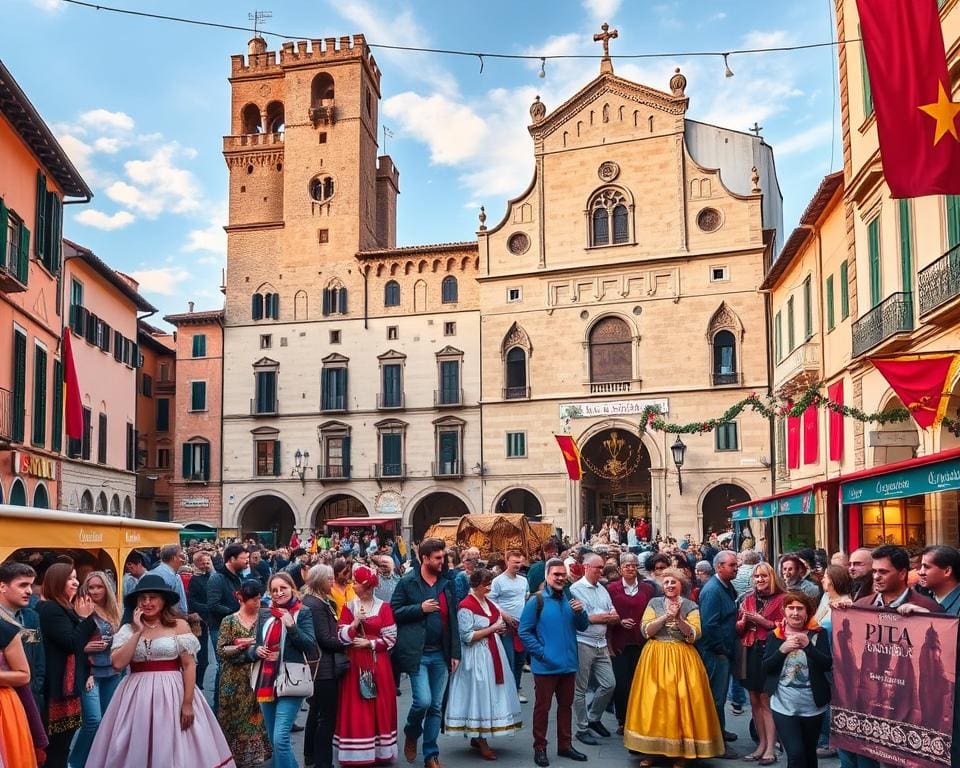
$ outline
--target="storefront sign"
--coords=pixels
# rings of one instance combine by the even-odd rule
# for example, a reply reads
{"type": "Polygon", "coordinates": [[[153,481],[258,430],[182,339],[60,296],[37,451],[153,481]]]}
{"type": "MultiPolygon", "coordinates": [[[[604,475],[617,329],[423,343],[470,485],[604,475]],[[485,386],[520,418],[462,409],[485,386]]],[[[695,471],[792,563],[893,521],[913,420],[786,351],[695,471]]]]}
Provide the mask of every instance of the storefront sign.
{"type": "Polygon", "coordinates": [[[856,504],[875,501],[897,499],[917,495],[960,489],[960,459],[953,459],[934,464],[852,481],[841,486],[841,503],[846,504],[856,504]]]}
{"type": "Polygon", "coordinates": [[[569,403],[560,405],[560,416],[561,420],[626,415],[638,415],[648,406],[654,405],[658,406],[663,414],[668,414],[669,399],[634,399],[614,401],[569,403]]]}
{"type": "Polygon", "coordinates": [[[181,500],[181,507],[186,508],[190,508],[209,507],[209,498],[205,497],[192,497],[190,498],[185,498],[181,500]]]}
{"type": "Polygon", "coordinates": [[[815,514],[816,508],[815,497],[812,491],[805,492],[754,503],[750,503],[733,510],[732,518],[735,522],[751,519],[764,519],[778,516],[801,515],[810,515],[815,514]]]}
{"type": "Polygon", "coordinates": [[[56,464],[53,460],[40,456],[33,455],[21,452],[13,452],[13,474],[26,475],[52,480],[56,480],[56,464]]]}

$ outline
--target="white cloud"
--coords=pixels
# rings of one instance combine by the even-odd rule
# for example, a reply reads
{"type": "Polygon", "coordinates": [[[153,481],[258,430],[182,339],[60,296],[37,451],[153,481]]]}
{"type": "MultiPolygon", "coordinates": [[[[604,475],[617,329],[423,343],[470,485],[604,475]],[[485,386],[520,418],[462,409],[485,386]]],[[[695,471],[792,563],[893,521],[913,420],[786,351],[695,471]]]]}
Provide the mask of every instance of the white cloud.
{"type": "Polygon", "coordinates": [[[187,242],[181,249],[185,252],[206,252],[214,256],[199,256],[198,261],[202,263],[221,264],[226,255],[227,243],[226,233],[223,228],[227,220],[226,204],[217,207],[217,212],[210,218],[208,227],[194,229],[188,232],[187,242]]]}
{"type": "Polygon", "coordinates": [[[781,47],[792,44],[793,40],[789,32],[785,30],[772,30],[768,31],[758,30],[752,30],[746,34],[741,47],[748,49],[767,48],[781,47]]]}
{"type": "Polygon", "coordinates": [[[74,220],[78,223],[98,229],[110,231],[122,228],[127,226],[135,221],[135,217],[127,211],[119,211],[111,215],[102,212],[94,209],[86,208],[75,215],[74,220]]]}
{"type": "Polygon", "coordinates": [[[147,160],[131,160],[124,163],[124,169],[129,181],[115,181],[106,188],[105,192],[109,198],[149,218],[155,218],[163,212],[186,213],[197,211],[202,207],[200,190],[195,177],[189,170],[177,167],[174,161],[177,155],[193,156],[193,150],[184,151],[175,142],[156,148],[147,160]]]}
{"type": "Polygon", "coordinates": [[[169,296],[180,293],[180,286],[192,278],[191,273],[181,267],[166,267],[157,269],[132,271],[128,274],[138,282],[141,292],[154,293],[169,296]]]}
{"type": "Polygon", "coordinates": [[[429,146],[433,163],[444,165],[455,165],[476,155],[481,144],[488,134],[488,128],[485,122],[470,106],[456,102],[443,94],[435,94],[425,97],[413,92],[406,92],[390,98],[383,105],[383,114],[396,121],[400,130],[418,139],[429,146]]]}
{"type": "Polygon", "coordinates": [[[594,20],[609,21],[615,16],[621,5],[623,0],[582,0],[582,5],[594,20]]]}
{"type": "Polygon", "coordinates": [[[81,124],[98,132],[117,131],[132,131],[134,127],[134,119],[124,112],[114,112],[101,108],[82,113],[79,118],[81,124]]]}
{"type": "Polygon", "coordinates": [[[94,173],[91,163],[91,157],[94,151],[93,147],[80,139],[73,132],[61,131],[65,126],[58,126],[55,130],[56,138],[82,176],[91,181],[94,173]]]}
{"type": "Polygon", "coordinates": [[[62,7],[60,0],[31,0],[32,5],[48,13],[58,12],[62,7]]]}
{"type": "Polygon", "coordinates": [[[115,154],[127,144],[118,138],[99,137],[94,142],[93,147],[95,151],[107,154],[115,154]]]}
{"type": "Polygon", "coordinates": [[[833,134],[833,124],[829,120],[817,124],[773,144],[776,156],[782,158],[794,154],[800,154],[829,143],[833,134]]]}

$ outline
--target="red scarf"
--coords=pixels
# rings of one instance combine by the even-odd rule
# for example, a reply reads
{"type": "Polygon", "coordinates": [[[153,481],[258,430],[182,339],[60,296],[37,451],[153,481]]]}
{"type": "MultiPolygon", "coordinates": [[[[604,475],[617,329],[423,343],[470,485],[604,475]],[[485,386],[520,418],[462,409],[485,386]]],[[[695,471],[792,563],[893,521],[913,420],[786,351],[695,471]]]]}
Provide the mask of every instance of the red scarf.
{"type": "MultiPolygon", "coordinates": [[[[489,620],[491,626],[499,620],[500,614],[496,606],[487,600],[487,605],[490,611],[489,615],[484,611],[476,597],[471,593],[459,603],[459,607],[470,611],[489,620]]],[[[486,636],[487,645],[493,660],[496,684],[501,685],[505,682],[502,663],[500,656],[495,633],[491,633],[486,636]]]]}
{"type": "MultiPolygon", "coordinates": [[[[276,698],[274,685],[279,669],[279,655],[277,660],[262,659],[258,685],[256,693],[258,702],[273,702],[276,698]]],[[[276,620],[271,623],[266,632],[262,645],[272,652],[279,651],[283,628],[281,618],[283,614],[277,607],[270,607],[270,614],[276,620]]],[[[300,605],[298,598],[293,598],[286,606],[287,611],[294,613],[299,609],[300,605]]]]}

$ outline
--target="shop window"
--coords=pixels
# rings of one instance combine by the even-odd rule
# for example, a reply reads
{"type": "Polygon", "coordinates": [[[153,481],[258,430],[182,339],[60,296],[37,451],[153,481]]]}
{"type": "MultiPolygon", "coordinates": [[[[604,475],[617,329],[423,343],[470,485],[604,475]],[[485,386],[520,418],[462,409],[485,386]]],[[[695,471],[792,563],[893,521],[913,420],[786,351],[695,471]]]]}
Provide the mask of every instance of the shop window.
{"type": "Polygon", "coordinates": [[[922,548],[926,546],[924,496],[917,496],[904,499],[881,501],[863,504],[861,508],[862,534],[862,546],[871,548],[885,544],[914,548],[922,548]]]}

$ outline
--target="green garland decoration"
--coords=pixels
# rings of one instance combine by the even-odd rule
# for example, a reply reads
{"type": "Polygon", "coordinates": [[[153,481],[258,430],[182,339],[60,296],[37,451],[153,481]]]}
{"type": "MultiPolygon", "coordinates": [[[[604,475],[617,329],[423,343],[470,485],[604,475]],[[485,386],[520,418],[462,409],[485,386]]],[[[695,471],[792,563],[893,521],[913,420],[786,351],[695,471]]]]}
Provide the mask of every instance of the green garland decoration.
{"type": "MultiPolygon", "coordinates": [[[[746,410],[755,412],[768,419],[794,417],[799,417],[810,407],[824,408],[861,422],[883,424],[904,422],[911,418],[911,411],[902,407],[869,414],[860,409],[835,402],[822,393],[822,385],[816,384],[807,389],[799,399],[787,399],[769,395],[760,396],[755,392],[733,405],[719,417],[707,420],[682,424],[669,423],[664,419],[662,410],[656,405],[647,405],[640,414],[640,424],[654,430],[672,434],[702,434],[711,432],[720,426],[732,422],[746,410]]],[[[960,437],[960,419],[945,417],[941,424],[953,435],[960,437]]]]}

